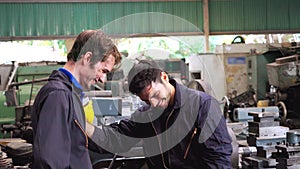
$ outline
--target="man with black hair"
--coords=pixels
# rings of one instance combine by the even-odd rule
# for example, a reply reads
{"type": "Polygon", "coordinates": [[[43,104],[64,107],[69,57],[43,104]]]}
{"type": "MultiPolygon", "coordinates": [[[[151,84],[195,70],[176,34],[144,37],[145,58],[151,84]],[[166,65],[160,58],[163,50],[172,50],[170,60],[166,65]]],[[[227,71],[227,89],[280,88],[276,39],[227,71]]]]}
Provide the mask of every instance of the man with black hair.
{"type": "Polygon", "coordinates": [[[169,78],[168,74],[160,68],[156,62],[151,60],[142,60],[132,67],[128,75],[129,91],[137,96],[147,104],[133,113],[130,119],[120,121],[109,126],[101,126],[95,127],[91,125],[87,125],[87,133],[95,143],[109,151],[115,153],[124,152],[141,140],[143,146],[144,154],[147,159],[147,164],[150,169],[162,169],[166,168],[175,169],[205,169],[209,168],[228,169],[232,168],[230,158],[232,151],[231,138],[227,131],[226,122],[222,114],[218,101],[209,95],[203,92],[194,90],[181,85],[174,80],[169,78]]]}

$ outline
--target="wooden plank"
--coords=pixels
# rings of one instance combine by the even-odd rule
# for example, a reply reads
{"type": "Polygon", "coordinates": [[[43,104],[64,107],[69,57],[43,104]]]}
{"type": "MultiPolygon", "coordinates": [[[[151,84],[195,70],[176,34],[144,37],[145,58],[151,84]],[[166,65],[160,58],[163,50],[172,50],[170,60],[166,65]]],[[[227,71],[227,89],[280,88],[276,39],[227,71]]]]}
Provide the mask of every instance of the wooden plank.
{"type": "Polygon", "coordinates": [[[298,61],[298,55],[291,55],[293,56],[289,56],[276,59],[276,61],[274,61],[278,64],[282,64],[284,63],[298,61]]]}
{"type": "Polygon", "coordinates": [[[20,142],[24,143],[27,141],[20,138],[3,138],[5,139],[0,139],[0,144],[1,146],[5,146],[9,143],[14,142],[20,142]]]}

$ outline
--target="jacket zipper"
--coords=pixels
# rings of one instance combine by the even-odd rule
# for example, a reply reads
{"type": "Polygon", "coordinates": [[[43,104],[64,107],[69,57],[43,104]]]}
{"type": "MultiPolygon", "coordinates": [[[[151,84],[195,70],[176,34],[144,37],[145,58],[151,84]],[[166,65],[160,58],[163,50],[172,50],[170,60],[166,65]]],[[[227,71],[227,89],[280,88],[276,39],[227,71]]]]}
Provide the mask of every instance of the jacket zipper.
{"type": "Polygon", "coordinates": [[[184,159],[186,159],[191,145],[193,139],[197,132],[197,128],[195,128],[190,140],[184,155],[184,159]]]}
{"type": "MultiPolygon", "coordinates": [[[[169,119],[173,113],[174,112],[174,108],[168,116],[166,122],[165,130],[167,130],[169,119]]],[[[166,153],[168,153],[168,157],[169,165],[171,168],[171,164],[169,151],[166,153]]],[[[168,140],[166,136],[166,144],[168,144],[168,140]]]]}
{"type": "MultiPolygon", "coordinates": [[[[164,156],[162,152],[161,144],[160,143],[159,139],[157,139],[158,141],[159,147],[161,154],[163,165],[165,169],[169,169],[166,165],[165,163],[164,156]]],[[[152,128],[153,128],[156,135],[157,137],[158,133],[156,130],[152,121],[152,119],[148,113],[148,117],[149,116],[151,122],[152,128]]]]}
{"type": "Polygon", "coordinates": [[[79,123],[75,118],[74,121],[77,126],[78,126],[83,133],[85,137],[86,143],[86,148],[88,148],[88,137],[86,133],[83,129],[79,123]]]}

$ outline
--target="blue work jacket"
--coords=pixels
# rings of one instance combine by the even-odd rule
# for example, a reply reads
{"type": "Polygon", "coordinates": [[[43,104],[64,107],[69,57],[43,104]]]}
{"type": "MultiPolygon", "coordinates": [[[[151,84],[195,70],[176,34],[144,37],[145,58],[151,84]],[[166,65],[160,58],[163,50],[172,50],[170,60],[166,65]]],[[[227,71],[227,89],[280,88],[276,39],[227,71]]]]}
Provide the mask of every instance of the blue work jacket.
{"type": "Polygon", "coordinates": [[[95,143],[109,151],[116,153],[126,151],[140,141],[142,142],[144,154],[147,159],[147,163],[150,169],[162,169],[166,168],[175,169],[232,169],[230,157],[232,152],[231,138],[227,130],[226,122],[221,111],[218,101],[208,94],[188,88],[175,82],[175,80],[170,80],[170,82],[175,88],[175,99],[174,104],[170,106],[161,112],[157,109],[150,106],[145,106],[133,113],[130,119],[111,124],[110,126],[103,126],[96,128],[91,138],[95,143]]]}
{"type": "Polygon", "coordinates": [[[85,132],[85,116],[80,97],[82,90],[74,85],[66,74],[61,71],[54,70],[50,76],[47,84],[42,87],[37,95],[31,112],[33,132],[33,169],[92,169],[92,167],[88,151],[88,138],[85,132]]]}

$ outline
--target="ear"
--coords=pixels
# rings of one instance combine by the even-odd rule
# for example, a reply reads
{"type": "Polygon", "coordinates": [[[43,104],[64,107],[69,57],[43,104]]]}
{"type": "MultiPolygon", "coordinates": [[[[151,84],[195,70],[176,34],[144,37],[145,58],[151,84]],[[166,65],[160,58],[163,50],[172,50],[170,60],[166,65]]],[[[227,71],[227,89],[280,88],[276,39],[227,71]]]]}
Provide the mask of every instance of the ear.
{"type": "Polygon", "coordinates": [[[162,72],[160,73],[161,79],[163,82],[169,82],[169,78],[167,73],[166,72],[162,72]]]}
{"type": "Polygon", "coordinates": [[[86,52],[83,56],[82,58],[84,66],[86,64],[90,64],[90,63],[92,56],[92,52],[86,52]]]}

